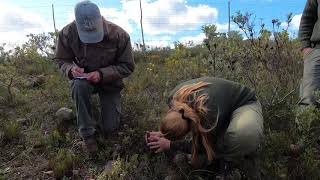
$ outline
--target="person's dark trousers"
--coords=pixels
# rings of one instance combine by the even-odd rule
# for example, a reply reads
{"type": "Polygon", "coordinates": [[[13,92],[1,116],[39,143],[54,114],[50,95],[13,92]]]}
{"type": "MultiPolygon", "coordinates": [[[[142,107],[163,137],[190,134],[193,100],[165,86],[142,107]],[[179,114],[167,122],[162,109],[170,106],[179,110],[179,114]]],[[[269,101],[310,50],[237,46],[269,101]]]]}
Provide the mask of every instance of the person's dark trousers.
{"type": "Polygon", "coordinates": [[[97,90],[91,83],[86,80],[82,79],[73,79],[71,85],[72,97],[75,102],[77,114],[77,119],[79,130],[80,135],[84,138],[95,134],[97,125],[100,127],[104,134],[115,130],[119,127],[120,121],[120,91],[114,92],[106,92],[97,90]],[[91,98],[93,93],[98,93],[100,102],[101,117],[101,121],[97,123],[92,117],[91,98]]]}

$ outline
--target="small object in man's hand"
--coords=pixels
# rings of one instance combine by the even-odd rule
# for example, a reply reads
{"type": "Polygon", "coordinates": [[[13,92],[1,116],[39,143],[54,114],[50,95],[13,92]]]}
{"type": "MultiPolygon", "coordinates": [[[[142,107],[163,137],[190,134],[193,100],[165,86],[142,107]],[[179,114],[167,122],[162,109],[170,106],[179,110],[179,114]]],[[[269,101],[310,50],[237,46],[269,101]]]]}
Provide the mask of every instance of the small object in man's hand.
{"type": "Polygon", "coordinates": [[[75,77],[75,79],[86,79],[86,77],[75,77]]]}

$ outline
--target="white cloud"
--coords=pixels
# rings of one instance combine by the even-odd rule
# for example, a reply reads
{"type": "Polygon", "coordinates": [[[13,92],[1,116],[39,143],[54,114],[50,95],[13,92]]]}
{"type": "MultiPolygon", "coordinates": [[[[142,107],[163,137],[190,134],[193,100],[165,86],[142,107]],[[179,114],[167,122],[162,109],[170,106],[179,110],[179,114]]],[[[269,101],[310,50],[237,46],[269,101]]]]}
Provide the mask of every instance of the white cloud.
{"type": "Polygon", "coordinates": [[[195,36],[187,36],[180,38],[179,42],[186,44],[186,43],[193,42],[195,44],[201,44],[205,38],[205,34],[203,33],[201,33],[195,36]]]}
{"type": "MultiPolygon", "coordinates": [[[[218,23],[215,23],[215,24],[217,27],[217,32],[227,32],[228,30],[228,23],[222,24],[218,23]]],[[[237,31],[237,27],[233,24],[230,24],[230,26],[231,30],[235,30],[236,29],[237,31]]]]}
{"type": "MultiPolygon", "coordinates": [[[[75,16],[73,12],[69,12],[67,16],[68,21],[67,19],[68,23],[74,22],[73,21],[75,20],[75,16]]],[[[65,24],[60,28],[62,29],[66,24],[65,24]]]]}
{"type": "MultiPolygon", "coordinates": [[[[218,10],[214,8],[207,5],[189,6],[186,0],[162,0],[150,1],[142,0],[143,14],[143,22],[144,30],[146,33],[154,35],[164,33],[169,33],[174,34],[179,31],[192,30],[198,29],[201,25],[215,22],[217,18],[218,14],[218,10]]],[[[124,13],[137,24],[140,24],[140,10],[139,1],[122,1],[124,13]]]]}
{"type": "Polygon", "coordinates": [[[147,45],[145,46],[154,47],[169,47],[173,44],[171,43],[172,41],[172,37],[168,36],[154,37],[153,38],[152,36],[147,39],[146,40],[145,44],[147,45]]]}
{"type": "Polygon", "coordinates": [[[153,40],[151,41],[147,41],[145,42],[146,46],[146,47],[151,48],[157,48],[166,47],[170,47],[171,45],[171,43],[169,41],[165,40],[153,40]]]}
{"type": "MultiPolygon", "coordinates": [[[[145,36],[152,40],[146,39],[146,44],[153,47],[158,47],[171,46],[173,41],[177,40],[170,36],[187,31],[199,31],[202,25],[209,24],[216,24],[218,32],[225,32],[228,28],[228,24],[221,24],[217,23],[218,11],[216,8],[206,5],[189,5],[186,0],[142,0],[143,12],[143,24],[145,36]],[[167,35],[160,38],[159,35],[167,35]],[[150,36],[155,38],[149,38],[150,36]]],[[[50,20],[43,18],[39,12],[29,10],[7,5],[2,3],[0,7],[0,42],[24,42],[28,39],[25,36],[30,33],[35,33],[48,32],[53,30],[51,19],[50,20]]],[[[122,10],[112,8],[100,7],[101,14],[108,20],[120,26],[131,34],[140,29],[140,15],[139,0],[122,0],[122,10]]],[[[58,29],[60,29],[68,23],[74,20],[74,16],[73,12],[66,12],[66,19],[56,19],[61,24],[57,24],[58,29]]],[[[179,40],[190,41],[201,42],[204,36],[202,33],[196,36],[187,36],[179,40]]]]}
{"type": "Polygon", "coordinates": [[[131,24],[129,22],[129,17],[123,12],[113,8],[100,8],[101,14],[108,20],[118,25],[123,28],[123,29],[129,33],[131,33],[133,32],[133,28],[131,24]]]}
{"type": "MultiPolygon", "coordinates": [[[[145,44],[147,48],[147,49],[152,48],[156,48],[169,47],[173,48],[174,46],[175,45],[171,42],[173,41],[172,37],[168,36],[160,36],[154,37],[156,36],[151,36],[145,39],[145,44]]],[[[143,44],[141,39],[131,43],[134,49],[140,49],[142,48],[138,46],[142,46],[142,44],[143,44]]]]}
{"type": "Polygon", "coordinates": [[[13,6],[12,6],[2,3],[0,7],[0,42],[3,43],[7,42],[16,43],[20,44],[26,41],[27,38],[26,35],[32,33],[37,33],[48,32],[50,27],[52,30],[53,28],[49,26],[49,25],[45,19],[33,12],[13,6]]]}
{"type": "Polygon", "coordinates": [[[299,29],[301,19],[302,15],[303,14],[297,14],[299,15],[295,15],[292,20],[292,27],[295,29],[299,29]]]}
{"type": "MultiPolygon", "coordinates": [[[[292,19],[292,22],[290,24],[290,28],[288,29],[293,30],[298,30],[299,28],[302,15],[303,14],[296,14],[298,15],[294,15],[292,19]]],[[[281,27],[285,29],[287,28],[287,24],[288,23],[284,22],[282,24],[281,22],[281,27]]]]}

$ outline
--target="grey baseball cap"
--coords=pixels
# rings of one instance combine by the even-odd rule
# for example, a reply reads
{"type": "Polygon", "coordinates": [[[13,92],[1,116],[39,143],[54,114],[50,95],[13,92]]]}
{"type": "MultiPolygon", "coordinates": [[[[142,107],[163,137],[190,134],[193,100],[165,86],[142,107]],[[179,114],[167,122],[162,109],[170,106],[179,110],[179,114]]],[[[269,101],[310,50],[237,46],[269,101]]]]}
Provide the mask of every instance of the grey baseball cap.
{"type": "Polygon", "coordinates": [[[97,5],[89,1],[80,1],[75,7],[75,13],[76,25],[80,40],[85,43],[96,43],[102,41],[104,36],[103,23],[102,17],[100,13],[100,11],[97,5]]]}

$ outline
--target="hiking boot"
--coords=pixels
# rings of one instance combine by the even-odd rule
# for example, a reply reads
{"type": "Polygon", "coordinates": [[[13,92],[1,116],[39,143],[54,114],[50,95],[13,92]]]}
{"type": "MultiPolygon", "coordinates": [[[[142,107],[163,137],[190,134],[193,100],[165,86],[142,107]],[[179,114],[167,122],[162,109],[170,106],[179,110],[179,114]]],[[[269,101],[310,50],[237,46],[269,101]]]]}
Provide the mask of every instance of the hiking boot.
{"type": "Polygon", "coordinates": [[[87,152],[90,152],[88,153],[93,154],[97,152],[98,151],[98,147],[97,142],[95,136],[92,135],[92,136],[85,137],[84,140],[87,152]]]}

